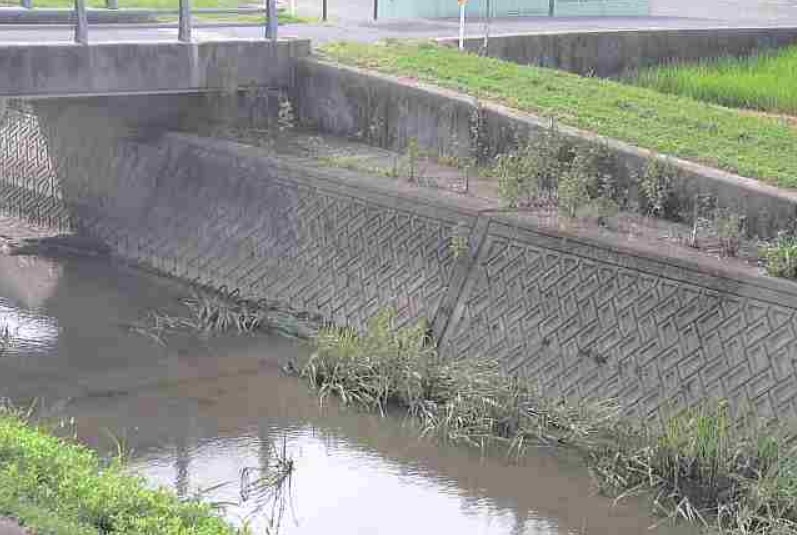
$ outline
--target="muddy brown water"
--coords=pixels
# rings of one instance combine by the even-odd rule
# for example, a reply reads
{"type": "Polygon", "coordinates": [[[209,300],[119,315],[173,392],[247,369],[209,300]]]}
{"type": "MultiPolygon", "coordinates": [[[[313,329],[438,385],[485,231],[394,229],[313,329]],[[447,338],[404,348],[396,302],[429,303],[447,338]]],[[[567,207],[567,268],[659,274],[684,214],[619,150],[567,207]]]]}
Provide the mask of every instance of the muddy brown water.
{"type": "Polygon", "coordinates": [[[497,454],[485,456],[467,448],[443,447],[417,438],[416,433],[399,418],[365,415],[327,403],[324,407],[299,379],[282,374],[280,365],[309,351],[301,342],[276,336],[214,337],[173,337],[165,348],[128,329],[151,309],[172,310],[187,288],[173,282],[98,259],[47,260],[42,258],[0,256],[0,323],[7,325],[12,338],[0,360],[0,394],[22,405],[38,397],[40,416],[64,424],[59,432],[74,436],[107,455],[121,441],[129,452],[129,470],[144,476],[150,485],[170,487],[183,496],[199,496],[223,506],[223,514],[237,526],[246,521],[260,534],[281,520],[279,533],[288,534],[564,534],[611,534],[684,533],[686,529],[667,527],[648,529],[655,521],[641,503],[625,501],[619,504],[598,495],[585,470],[575,461],[552,451],[536,449],[518,463],[497,454]],[[252,483],[284,450],[296,467],[280,499],[253,491],[252,483]]]}

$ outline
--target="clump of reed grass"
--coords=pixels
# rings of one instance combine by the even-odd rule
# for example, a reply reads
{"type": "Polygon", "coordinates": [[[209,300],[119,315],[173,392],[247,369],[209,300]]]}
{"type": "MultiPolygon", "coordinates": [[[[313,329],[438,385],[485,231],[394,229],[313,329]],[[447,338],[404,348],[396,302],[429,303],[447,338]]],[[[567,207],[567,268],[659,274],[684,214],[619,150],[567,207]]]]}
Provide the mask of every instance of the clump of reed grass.
{"type": "Polygon", "coordinates": [[[309,314],[295,311],[286,306],[263,300],[256,301],[241,298],[238,291],[194,289],[191,296],[180,301],[186,313],[177,315],[156,311],[150,311],[142,322],[131,326],[131,331],[146,336],[163,346],[168,335],[182,332],[199,333],[207,335],[228,333],[247,334],[264,331],[302,338],[312,337],[317,331],[319,320],[309,314]]]}
{"type": "Polygon", "coordinates": [[[435,350],[424,323],[399,328],[393,311],[380,312],[361,335],[349,329],[326,328],[316,338],[316,349],[300,372],[323,399],[333,395],[343,403],[384,414],[392,408],[405,411],[417,424],[423,434],[484,449],[497,444],[520,456],[528,444],[558,444],[581,453],[603,492],[620,497],[640,493],[652,495],[657,511],[672,519],[684,519],[722,533],[737,535],[797,533],[797,447],[785,429],[765,424],[754,417],[732,420],[727,403],[712,402],[674,414],[659,424],[623,418],[614,402],[576,402],[545,397],[531,380],[506,374],[497,361],[489,359],[442,359],[435,350]]]}
{"type": "Polygon", "coordinates": [[[385,414],[392,408],[403,410],[419,424],[422,434],[436,436],[446,440],[484,448],[499,444],[520,453],[529,442],[563,443],[592,440],[605,433],[616,421],[619,413],[613,403],[589,403],[575,404],[543,398],[530,381],[505,375],[497,362],[491,359],[446,360],[440,357],[430,339],[425,323],[397,328],[395,313],[388,310],[376,315],[365,334],[360,335],[349,329],[326,328],[316,337],[316,349],[300,372],[324,399],[332,394],[344,404],[385,414]]]}
{"type": "Polygon", "coordinates": [[[742,534],[797,533],[797,472],[795,468],[797,450],[784,429],[765,424],[751,415],[734,422],[726,402],[704,404],[675,414],[659,425],[637,423],[627,428],[626,433],[601,446],[585,449],[587,461],[603,491],[609,494],[621,495],[637,493],[652,494],[657,511],[670,518],[680,518],[723,533],[742,534]]]}

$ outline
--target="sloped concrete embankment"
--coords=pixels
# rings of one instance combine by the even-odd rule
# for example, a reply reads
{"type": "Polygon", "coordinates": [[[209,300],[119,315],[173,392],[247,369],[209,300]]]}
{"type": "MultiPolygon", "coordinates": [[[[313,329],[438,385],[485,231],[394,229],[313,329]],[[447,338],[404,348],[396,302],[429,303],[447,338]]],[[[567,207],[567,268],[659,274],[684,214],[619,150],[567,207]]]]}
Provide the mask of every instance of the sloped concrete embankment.
{"type": "Polygon", "coordinates": [[[119,135],[95,127],[88,136],[59,139],[54,157],[66,163],[57,167],[82,231],[103,240],[120,256],[166,273],[218,288],[239,289],[244,295],[286,302],[344,324],[360,326],[381,307],[394,306],[404,321],[428,318],[445,354],[455,357],[491,355],[503,360],[507,369],[535,376],[550,393],[581,397],[617,397],[631,412],[650,417],[666,406],[692,403],[709,396],[730,398],[736,408],[750,402],[763,414],[797,415],[797,288],[790,282],[729,271],[718,264],[690,262],[624,244],[541,230],[520,216],[497,213],[491,205],[462,196],[412,187],[401,182],[318,169],[310,162],[267,156],[260,149],[182,134],[119,135]],[[464,252],[451,245],[455,235],[465,239],[464,252]]]}

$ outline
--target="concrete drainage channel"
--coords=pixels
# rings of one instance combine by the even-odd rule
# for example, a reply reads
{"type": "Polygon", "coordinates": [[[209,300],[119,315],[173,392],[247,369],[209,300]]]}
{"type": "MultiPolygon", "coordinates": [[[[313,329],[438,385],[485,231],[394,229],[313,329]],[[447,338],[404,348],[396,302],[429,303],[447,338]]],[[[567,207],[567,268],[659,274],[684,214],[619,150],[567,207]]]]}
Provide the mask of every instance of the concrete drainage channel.
{"type": "MultiPolygon", "coordinates": [[[[184,113],[156,117],[156,99],[146,99],[147,114],[130,99],[121,113],[113,97],[93,100],[43,100],[30,103],[56,167],[65,197],[83,232],[106,241],[118,255],[166,273],[216,287],[238,288],[247,296],[285,301],[340,323],[360,326],[382,307],[395,306],[405,322],[427,317],[448,356],[489,355],[502,359],[508,369],[536,376],[552,395],[619,398],[630,412],[646,417],[674,404],[684,406],[708,397],[729,399],[739,409],[751,402],[762,415],[797,415],[797,288],[790,282],[729,268],[716,261],[679,259],[644,246],[541,228],[521,215],[500,213],[498,204],[341,170],[321,170],[311,164],[238,144],[170,132],[186,128],[184,113]],[[451,246],[454,236],[464,238],[465,254],[455,254],[451,246]],[[131,125],[146,136],[130,136],[131,125]],[[71,135],[79,123],[82,137],[71,135]]],[[[433,88],[306,58],[297,60],[279,101],[240,114],[247,100],[194,113],[236,109],[229,122],[285,116],[341,136],[359,136],[376,145],[404,152],[412,139],[424,149],[443,155],[467,154],[474,111],[481,122],[486,151],[499,153],[512,132],[532,135],[546,124],[540,119],[433,88]]],[[[794,216],[797,203],[792,194],[694,164],[675,162],[685,174],[681,194],[708,193],[744,211],[758,235],[769,236],[794,216]]],[[[608,144],[633,170],[650,156],[645,151],[609,140],[608,144]]],[[[564,135],[592,142],[601,141],[585,132],[562,128],[564,135]]]]}

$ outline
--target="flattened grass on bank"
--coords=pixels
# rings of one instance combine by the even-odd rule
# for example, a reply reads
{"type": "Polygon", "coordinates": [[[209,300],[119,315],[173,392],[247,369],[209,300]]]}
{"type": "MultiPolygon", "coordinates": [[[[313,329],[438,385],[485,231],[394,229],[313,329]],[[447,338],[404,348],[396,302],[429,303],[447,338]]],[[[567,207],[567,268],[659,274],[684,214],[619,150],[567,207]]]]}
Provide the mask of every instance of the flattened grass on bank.
{"type": "Polygon", "coordinates": [[[516,109],[554,118],[559,122],[660,152],[712,166],[785,187],[797,187],[797,128],[775,118],[760,117],[678,96],[598,78],[587,78],[556,70],[527,66],[460,52],[455,49],[427,43],[404,43],[390,42],[377,44],[335,43],[324,46],[321,51],[329,58],[343,63],[396,75],[409,76],[488,100],[496,101],[516,109]]]}
{"type": "Polygon", "coordinates": [[[679,64],[656,67],[641,71],[633,81],[639,85],[664,92],[688,96],[696,99],[728,106],[762,110],[767,112],[797,115],[797,46],[745,58],[720,58],[693,64],[679,64]]]}
{"type": "Polygon", "coordinates": [[[142,479],[126,475],[118,464],[104,465],[94,453],[79,445],[65,442],[29,425],[10,411],[0,408],[0,516],[14,517],[39,535],[129,534],[134,535],[232,535],[237,531],[214,514],[210,507],[196,502],[184,502],[165,490],[149,490],[142,479]]]}

